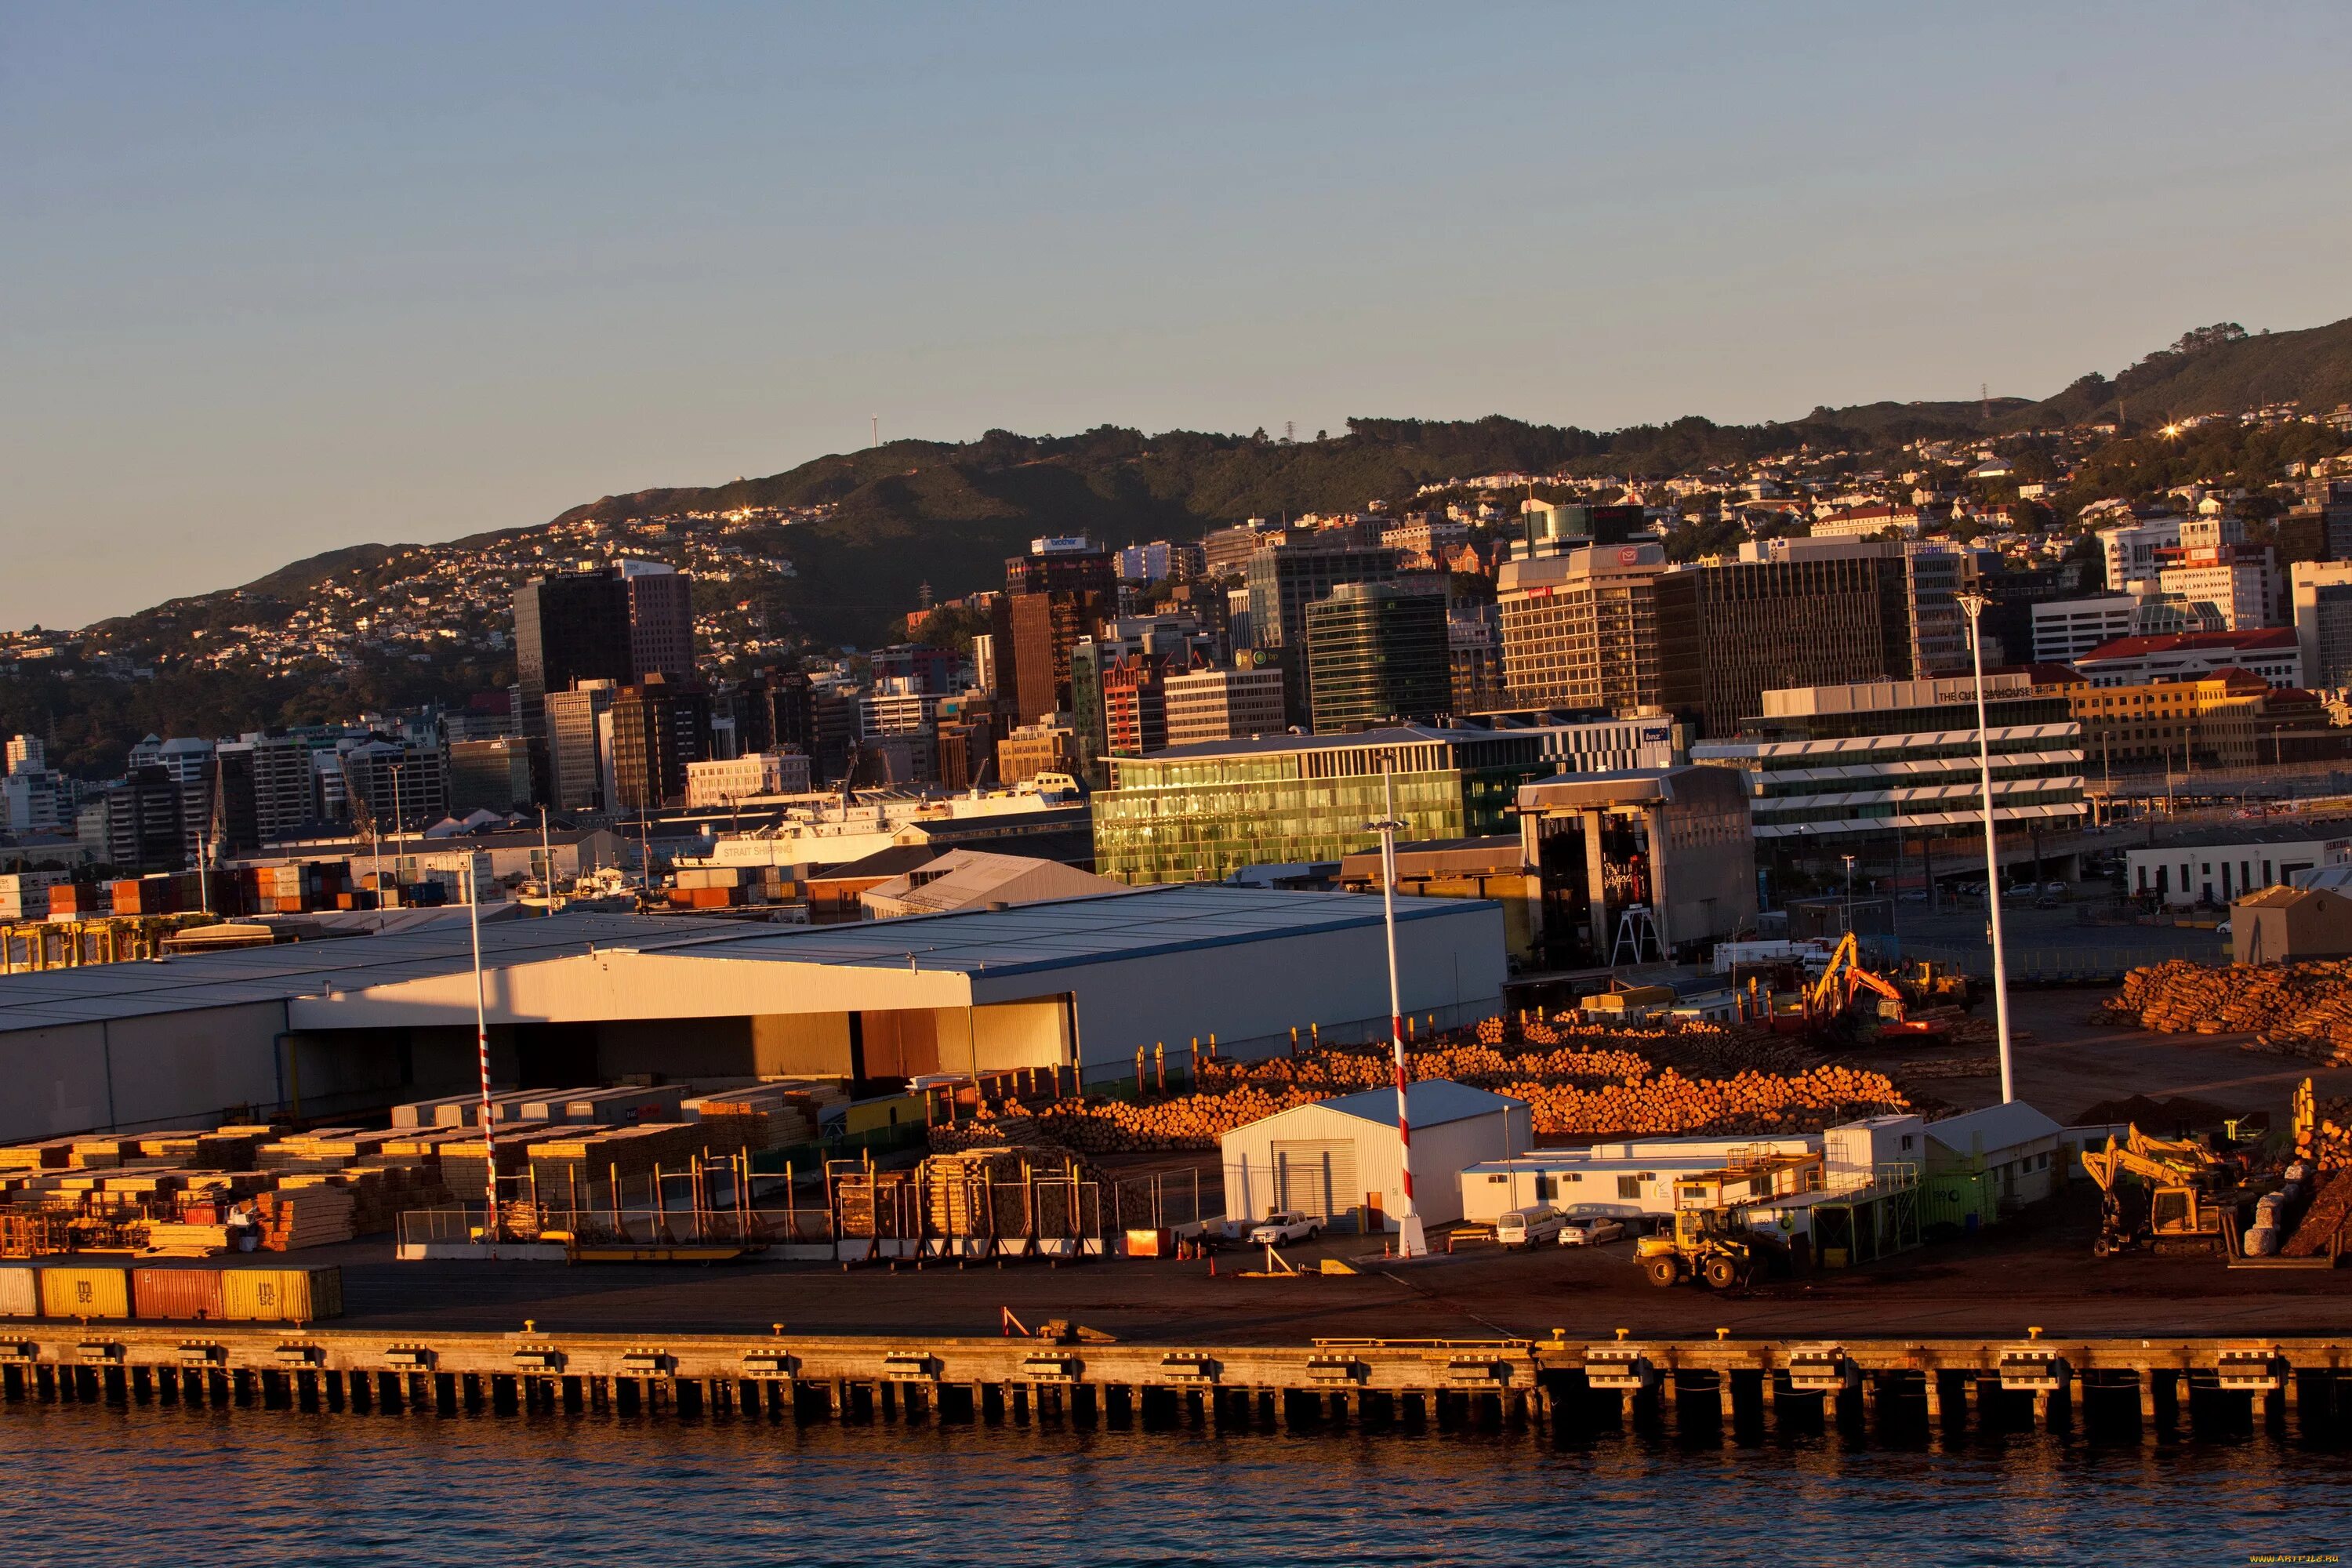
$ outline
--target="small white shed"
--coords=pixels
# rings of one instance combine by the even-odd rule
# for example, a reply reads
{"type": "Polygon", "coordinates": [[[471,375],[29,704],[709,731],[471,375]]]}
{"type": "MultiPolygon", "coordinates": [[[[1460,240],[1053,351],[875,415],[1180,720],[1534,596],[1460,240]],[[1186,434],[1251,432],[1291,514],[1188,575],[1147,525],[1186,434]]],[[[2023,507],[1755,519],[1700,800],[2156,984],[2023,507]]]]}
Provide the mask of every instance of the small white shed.
{"type": "Polygon", "coordinates": [[[2041,1201],[2062,1190],[2067,1175],[2059,1150],[2063,1129],[2053,1120],[2022,1101],[2012,1101],[1927,1124],[1928,1172],[1931,1177],[1939,1173],[1979,1173],[1991,1179],[1994,1197],[2002,1208],[2041,1201]]]}
{"type": "MultiPolygon", "coordinates": [[[[1395,1229],[1402,1203],[1395,1089],[1380,1089],[1294,1108],[1229,1131],[1222,1140],[1226,1214],[1231,1220],[1255,1220],[1275,1210],[1293,1210],[1368,1229],[1395,1229]]],[[[1462,1218],[1460,1175],[1470,1165],[1521,1153],[1531,1145],[1530,1110],[1526,1102],[1448,1080],[1413,1082],[1408,1093],[1416,1209],[1426,1226],[1455,1223],[1462,1218]]]]}

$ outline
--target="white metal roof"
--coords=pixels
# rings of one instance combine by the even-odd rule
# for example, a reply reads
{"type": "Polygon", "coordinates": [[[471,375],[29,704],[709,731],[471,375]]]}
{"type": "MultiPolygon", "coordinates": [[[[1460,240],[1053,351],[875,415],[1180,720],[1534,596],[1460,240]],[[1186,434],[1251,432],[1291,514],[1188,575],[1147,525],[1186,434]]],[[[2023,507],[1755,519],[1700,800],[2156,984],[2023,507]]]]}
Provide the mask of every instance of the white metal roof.
{"type": "Polygon", "coordinates": [[[2023,1101],[2012,1101],[1928,1123],[1926,1130],[1931,1139],[1955,1153],[1964,1155],[1978,1152],[1979,1137],[1981,1152],[1990,1152],[2009,1149],[2046,1138],[2055,1139],[2062,1130],[2056,1121],[2023,1101]]]}
{"type": "MultiPolygon", "coordinates": [[[[1418,1080],[1409,1087],[1407,1103],[1411,1122],[1414,1127],[1430,1127],[1486,1115],[1507,1109],[1526,1110],[1526,1102],[1448,1079],[1418,1080]]],[[[1391,1087],[1372,1089],[1315,1103],[1311,1109],[1328,1110],[1393,1129],[1397,1121],[1397,1092],[1391,1087]]]]}
{"type": "MultiPolygon", "coordinates": [[[[814,927],[696,919],[566,912],[554,918],[509,920],[480,930],[484,966],[495,970],[604,951],[1001,976],[1379,924],[1381,903],[1360,894],[1289,891],[1210,884],[1178,884],[986,910],[814,927]]],[[[0,977],[0,1031],[352,992],[466,972],[471,965],[467,922],[452,921],[421,930],[0,977]]],[[[1490,907],[1481,900],[1400,897],[1395,903],[1399,922],[1451,917],[1490,907]]]]}

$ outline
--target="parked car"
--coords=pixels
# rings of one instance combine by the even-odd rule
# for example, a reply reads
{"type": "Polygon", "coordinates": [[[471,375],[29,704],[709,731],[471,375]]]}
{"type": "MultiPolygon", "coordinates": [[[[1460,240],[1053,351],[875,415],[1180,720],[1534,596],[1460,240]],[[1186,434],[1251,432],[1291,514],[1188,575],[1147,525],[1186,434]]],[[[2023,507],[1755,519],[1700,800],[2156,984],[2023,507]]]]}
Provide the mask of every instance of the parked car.
{"type": "Polygon", "coordinates": [[[1498,1245],[1529,1248],[1558,1235],[1566,1221],[1565,1215],[1549,1205],[1539,1204],[1505,1212],[1495,1224],[1495,1238],[1498,1245]]]}
{"type": "Polygon", "coordinates": [[[1249,1239],[1252,1244],[1276,1245],[1318,1238],[1322,1230],[1322,1221],[1296,1211],[1284,1211],[1271,1214],[1250,1231],[1249,1239]]]}
{"type": "Polygon", "coordinates": [[[1559,1244],[1562,1246],[1598,1246],[1621,1239],[1627,1234],[1627,1227],[1622,1221],[1604,1215],[1578,1215],[1565,1221],[1559,1232],[1559,1244]]]}

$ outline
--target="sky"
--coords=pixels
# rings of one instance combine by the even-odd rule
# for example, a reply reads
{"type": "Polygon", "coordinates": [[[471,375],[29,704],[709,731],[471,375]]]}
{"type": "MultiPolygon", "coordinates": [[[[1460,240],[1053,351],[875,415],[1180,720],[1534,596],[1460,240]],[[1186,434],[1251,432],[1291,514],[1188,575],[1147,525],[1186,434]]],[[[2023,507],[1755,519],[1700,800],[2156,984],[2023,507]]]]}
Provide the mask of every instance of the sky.
{"type": "Polygon", "coordinates": [[[70,626],[246,581],[317,551],[533,523],[605,493],[771,473],[883,436],[962,439],[988,430],[1338,428],[1349,416],[1522,418],[1603,428],[1697,413],[1727,422],[1796,417],[1819,404],[2049,393],[2216,321],[2284,331],[2352,316],[2352,123],[2341,95],[2352,8],[2342,5],[63,5],[0,0],[0,626],[70,626]]]}

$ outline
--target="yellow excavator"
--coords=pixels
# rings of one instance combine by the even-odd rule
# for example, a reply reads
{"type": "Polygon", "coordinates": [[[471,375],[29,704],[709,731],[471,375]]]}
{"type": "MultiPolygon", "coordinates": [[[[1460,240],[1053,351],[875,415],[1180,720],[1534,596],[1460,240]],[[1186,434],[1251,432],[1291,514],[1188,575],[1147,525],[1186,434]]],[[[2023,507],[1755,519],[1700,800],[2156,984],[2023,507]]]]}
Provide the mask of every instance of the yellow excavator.
{"type": "Polygon", "coordinates": [[[2081,1157],[2085,1170],[2102,1191],[2102,1222],[2092,1250],[2101,1258],[2142,1246],[2161,1252],[2235,1250],[2240,1194],[2230,1163],[2192,1139],[2167,1140],[2149,1137],[2134,1125],[2121,1142],[2111,1134],[2104,1149],[2084,1149],[2081,1157]],[[2131,1202],[2123,1177],[2134,1176],[2147,1188],[2145,1205],[2131,1202]]]}

